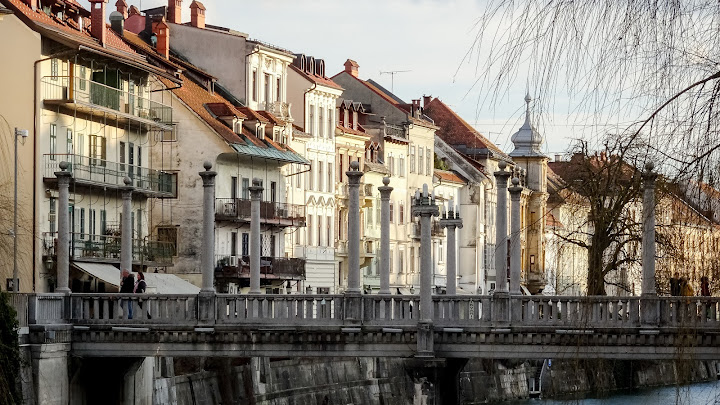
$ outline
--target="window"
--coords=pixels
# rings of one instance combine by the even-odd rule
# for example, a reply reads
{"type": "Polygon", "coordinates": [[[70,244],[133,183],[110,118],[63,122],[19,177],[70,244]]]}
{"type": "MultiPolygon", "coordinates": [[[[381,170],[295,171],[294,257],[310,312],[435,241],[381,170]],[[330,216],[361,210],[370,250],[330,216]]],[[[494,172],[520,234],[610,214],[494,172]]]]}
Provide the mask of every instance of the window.
{"type": "Polygon", "coordinates": [[[48,216],[50,232],[52,233],[56,232],[56,222],[57,202],[57,198],[55,198],[51,197],[49,201],[49,216],[48,216]]]}
{"type": "Polygon", "coordinates": [[[79,89],[82,90],[86,90],[86,67],[84,66],[80,66],[79,68],[79,72],[78,77],[80,78],[79,83],[79,89]]]}
{"type": "Polygon", "coordinates": [[[398,160],[398,176],[400,177],[404,177],[405,175],[405,162],[404,157],[400,157],[398,160]]]}
{"type": "Polygon", "coordinates": [[[143,221],[142,223],[143,214],[142,210],[138,210],[136,216],[136,223],[137,229],[136,235],[135,237],[140,240],[144,239],[143,238],[143,221]]]}
{"type": "Polygon", "coordinates": [[[119,142],[119,154],[120,170],[123,171],[125,170],[126,156],[126,143],[124,142],[119,142]]]}
{"type": "Polygon", "coordinates": [[[415,255],[414,253],[415,249],[414,247],[410,247],[410,261],[409,259],[410,267],[410,273],[415,273],[415,255]]]}
{"type": "Polygon", "coordinates": [[[334,117],[334,109],[328,108],[327,118],[328,132],[328,139],[332,139],[334,135],[334,128],[335,130],[334,120],[333,115],[334,117]]]}
{"type": "Polygon", "coordinates": [[[328,162],[327,179],[327,191],[331,193],[334,191],[333,176],[333,167],[332,163],[328,162]]]}
{"type": "Polygon", "coordinates": [[[59,60],[54,58],[52,59],[51,60],[51,80],[57,81],[58,80],[59,70],[59,60]]]}
{"type": "Polygon", "coordinates": [[[399,263],[398,267],[398,271],[399,273],[403,273],[405,263],[404,262],[405,251],[402,247],[399,249],[398,256],[399,263]]]}
{"type": "Polygon", "coordinates": [[[258,94],[257,75],[257,71],[253,69],[252,74],[252,97],[253,101],[257,101],[258,99],[258,94]]]}
{"type": "Polygon", "coordinates": [[[319,160],[318,165],[318,188],[321,192],[325,191],[325,187],[324,182],[325,182],[324,171],[324,162],[319,160]]]}
{"type": "MultiPolygon", "coordinates": [[[[268,105],[273,102],[272,101],[272,84],[271,77],[268,73],[264,75],[265,81],[265,100],[268,105]]],[[[268,107],[266,104],[266,110],[268,107]]]]}
{"type": "Polygon", "coordinates": [[[311,171],[307,173],[309,173],[308,189],[310,190],[314,190],[315,171],[316,169],[316,161],[312,159],[311,164],[311,171]]]}
{"type": "Polygon", "coordinates": [[[90,209],[89,212],[89,233],[92,239],[94,239],[94,235],[96,235],[96,210],[94,209],[90,209]]]}
{"type": "Polygon", "coordinates": [[[89,154],[91,159],[89,164],[94,165],[105,166],[106,152],[106,141],[104,137],[93,135],[89,135],[89,154]]]}
{"type": "Polygon", "coordinates": [[[327,215],[326,220],[326,230],[327,242],[327,246],[333,246],[332,227],[332,217],[327,215]]]}
{"type": "Polygon", "coordinates": [[[56,135],[56,124],[50,124],[50,156],[50,160],[56,160],[56,142],[57,144],[56,135]]]}
{"type": "Polygon", "coordinates": [[[237,232],[231,232],[230,249],[230,255],[233,256],[237,256],[238,235],[237,232]]]}
{"type": "Polygon", "coordinates": [[[432,170],[432,165],[431,161],[432,157],[432,153],[430,149],[431,148],[427,148],[426,153],[426,175],[430,175],[432,170]]]}
{"type": "Polygon", "coordinates": [[[314,239],[312,238],[313,224],[313,219],[314,219],[313,215],[308,215],[307,218],[307,239],[308,245],[312,246],[313,244],[314,239]]]}
{"type": "MultiPolygon", "coordinates": [[[[158,241],[167,243],[171,244],[173,251],[173,256],[177,252],[178,240],[177,236],[178,234],[176,226],[165,226],[157,228],[157,237],[158,241]]],[[[101,211],[101,219],[103,216],[104,211],[101,211]]]]}
{"type": "MultiPolygon", "coordinates": [[[[299,174],[295,174],[295,182],[296,188],[301,188],[302,186],[301,181],[302,177],[303,176],[298,173],[299,174]]],[[[301,169],[297,171],[302,171],[304,168],[301,167],[303,166],[299,166],[300,168],[301,169]]]]}
{"type": "Polygon", "coordinates": [[[409,149],[410,158],[409,165],[409,169],[410,173],[414,173],[415,171],[415,146],[411,145],[409,149]]]}
{"type": "Polygon", "coordinates": [[[392,201],[390,201],[389,206],[389,219],[390,223],[393,223],[394,221],[394,202],[392,201]]]}
{"type": "Polygon", "coordinates": [[[399,223],[402,224],[405,222],[404,217],[404,203],[405,202],[401,201],[399,203],[399,223]]]}
{"type": "Polygon", "coordinates": [[[280,77],[277,77],[276,82],[276,101],[280,101],[282,100],[281,95],[282,94],[281,79],[280,77]]]}
{"type": "Polygon", "coordinates": [[[270,256],[275,257],[277,256],[275,252],[276,252],[276,236],[274,235],[270,235],[269,241],[270,243],[270,256]]]}
{"type": "Polygon", "coordinates": [[[270,201],[274,203],[277,201],[277,184],[275,181],[271,181],[270,194],[270,201]]]}
{"type": "Polygon", "coordinates": [[[392,156],[388,156],[387,161],[388,167],[390,172],[390,176],[394,176],[395,175],[394,166],[394,159],[392,156]]]}
{"type": "Polygon", "coordinates": [[[76,144],[75,153],[81,156],[84,156],[84,138],[83,134],[78,133],[76,136],[76,144]]]}
{"type": "MultiPolygon", "coordinates": [[[[106,210],[101,210],[100,213],[100,230],[103,235],[107,235],[108,234],[107,225],[107,214],[106,210]]],[[[157,234],[160,235],[160,232],[157,234]]]]}
{"type": "Polygon", "coordinates": [[[438,262],[444,262],[444,253],[443,244],[442,240],[439,240],[438,243],[438,262]]]}
{"type": "Polygon", "coordinates": [[[307,125],[308,133],[314,136],[315,135],[314,128],[314,121],[315,109],[314,105],[309,105],[308,121],[307,125]]]}
{"type": "Polygon", "coordinates": [[[246,200],[250,198],[249,192],[249,188],[250,184],[249,183],[249,178],[242,178],[242,198],[246,200]]]}
{"type": "Polygon", "coordinates": [[[74,154],[73,137],[73,134],[72,129],[67,129],[66,134],[66,152],[69,156],[70,155],[74,154]]]}
{"type": "Polygon", "coordinates": [[[234,176],[232,176],[231,179],[231,197],[233,200],[237,198],[238,188],[238,178],[234,176]]]}
{"type": "Polygon", "coordinates": [[[424,149],[422,147],[418,147],[418,174],[422,175],[424,171],[423,168],[424,159],[423,158],[423,153],[424,149]]]}
{"type": "Polygon", "coordinates": [[[373,209],[372,207],[368,207],[366,211],[366,214],[367,226],[373,226],[373,209]]]}
{"type": "Polygon", "coordinates": [[[318,215],[317,218],[317,246],[323,246],[322,241],[322,235],[323,231],[322,222],[322,216],[318,215]]]}
{"type": "Polygon", "coordinates": [[[379,226],[380,223],[381,217],[381,201],[382,200],[378,199],[376,201],[376,222],[379,226]]]}
{"type": "Polygon", "coordinates": [[[392,246],[390,250],[389,263],[389,271],[391,274],[394,273],[394,249],[392,246]]]}
{"type": "Polygon", "coordinates": [[[81,207],[80,212],[79,220],[80,222],[79,226],[80,232],[80,238],[83,239],[85,238],[85,209],[81,207]]]}
{"type": "Polygon", "coordinates": [[[325,124],[324,117],[324,108],[319,106],[318,111],[318,124],[319,122],[318,129],[318,136],[321,138],[325,137],[324,136],[324,129],[325,127],[324,122],[325,124]]]}
{"type": "Polygon", "coordinates": [[[342,183],[344,178],[343,179],[344,173],[344,154],[340,154],[339,157],[338,178],[338,182],[342,183]]]}
{"type": "Polygon", "coordinates": [[[242,233],[241,238],[241,255],[244,256],[248,256],[249,254],[249,233],[242,233]]]}

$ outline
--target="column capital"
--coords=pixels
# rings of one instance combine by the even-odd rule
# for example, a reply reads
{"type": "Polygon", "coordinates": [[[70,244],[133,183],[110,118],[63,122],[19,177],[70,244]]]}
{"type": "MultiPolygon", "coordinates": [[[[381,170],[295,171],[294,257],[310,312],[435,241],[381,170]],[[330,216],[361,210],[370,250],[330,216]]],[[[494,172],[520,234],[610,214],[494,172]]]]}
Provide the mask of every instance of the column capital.
{"type": "Polygon", "coordinates": [[[57,177],[59,182],[65,181],[69,183],[70,178],[72,178],[72,172],[68,171],[70,167],[69,163],[65,161],[61,161],[58,166],[62,170],[60,171],[54,172],[55,176],[57,177]]]}
{"type": "Polygon", "coordinates": [[[441,217],[438,221],[438,222],[442,228],[462,228],[463,224],[462,220],[458,217],[459,218],[449,218],[441,217]]]}
{"type": "Polygon", "coordinates": [[[512,186],[508,188],[511,198],[519,198],[521,194],[524,189],[524,187],[520,186],[520,181],[517,177],[513,177],[511,181],[512,186]]]}
{"type": "Polygon", "coordinates": [[[126,176],[123,178],[123,182],[124,186],[121,186],[120,189],[122,193],[123,198],[127,198],[131,196],[131,194],[135,189],[134,185],[133,187],[132,184],[132,180],[130,177],[126,176]]]}
{"type": "Polygon", "coordinates": [[[365,174],[359,170],[360,165],[358,161],[354,161],[350,163],[350,170],[346,171],[346,175],[348,178],[348,186],[350,187],[355,186],[359,186],[360,182],[360,178],[365,174]]]}
{"type": "Polygon", "coordinates": [[[390,181],[390,177],[384,177],[382,181],[383,182],[383,186],[378,186],[378,191],[380,192],[381,200],[389,200],[391,192],[395,189],[394,188],[389,186],[390,181]]]}
{"type": "Polygon", "coordinates": [[[260,198],[262,191],[264,191],[264,187],[262,185],[262,180],[258,178],[253,178],[252,183],[252,184],[248,189],[251,194],[251,197],[256,195],[260,198]]]}
{"type": "Polygon", "coordinates": [[[499,170],[493,173],[497,181],[500,182],[502,181],[505,186],[507,185],[507,179],[513,174],[509,171],[505,170],[507,166],[506,162],[502,161],[501,160],[498,164],[498,166],[499,170]]]}
{"type": "Polygon", "coordinates": [[[655,189],[655,182],[659,174],[653,171],[655,165],[651,162],[647,162],[645,166],[645,170],[642,174],[643,184],[643,189],[655,189]]]}
{"type": "Polygon", "coordinates": [[[427,184],[424,184],[422,194],[418,189],[412,200],[411,214],[416,217],[431,216],[439,216],[439,208],[436,204],[436,200],[433,193],[429,195],[427,184]]]}
{"type": "Polygon", "coordinates": [[[214,186],[214,180],[217,174],[217,172],[210,170],[212,169],[212,165],[209,161],[205,161],[203,165],[206,171],[197,173],[202,177],[204,187],[214,186]]]}

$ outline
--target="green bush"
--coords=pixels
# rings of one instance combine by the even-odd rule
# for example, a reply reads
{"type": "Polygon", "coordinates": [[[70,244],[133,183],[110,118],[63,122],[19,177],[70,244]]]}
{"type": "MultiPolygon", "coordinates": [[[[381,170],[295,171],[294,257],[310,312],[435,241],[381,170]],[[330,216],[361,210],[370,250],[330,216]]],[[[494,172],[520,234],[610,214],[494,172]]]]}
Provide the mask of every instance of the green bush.
{"type": "Polygon", "coordinates": [[[0,405],[13,405],[21,403],[21,398],[17,383],[20,371],[19,341],[18,338],[18,322],[15,309],[10,304],[10,298],[8,293],[0,291],[0,405]]]}

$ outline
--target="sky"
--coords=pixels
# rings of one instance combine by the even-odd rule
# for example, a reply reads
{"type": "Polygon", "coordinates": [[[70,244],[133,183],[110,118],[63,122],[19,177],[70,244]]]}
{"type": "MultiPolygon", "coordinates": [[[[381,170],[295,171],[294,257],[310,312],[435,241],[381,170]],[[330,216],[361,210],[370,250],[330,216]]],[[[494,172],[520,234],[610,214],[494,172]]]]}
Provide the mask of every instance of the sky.
{"type": "MultiPolygon", "coordinates": [[[[299,53],[325,60],[326,73],[331,76],[343,70],[343,64],[348,58],[358,62],[360,79],[373,79],[407,102],[428,95],[439,98],[488,138],[506,152],[512,151],[511,136],[524,122],[527,77],[519,77],[500,100],[491,104],[485,101],[488,90],[476,85],[479,66],[476,52],[469,58],[464,58],[472,48],[478,31],[476,25],[484,11],[484,0],[366,0],[358,1],[336,0],[203,0],[206,9],[206,23],[225,27],[246,33],[253,38],[299,53]]],[[[560,103],[551,116],[533,117],[533,123],[545,139],[544,151],[549,156],[566,151],[574,133],[568,108],[560,103]]],[[[166,0],[126,0],[129,5],[135,5],[142,10],[167,4],[166,0]]],[[[183,0],[182,22],[190,21],[190,0],[183,0]]],[[[108,10],[115,10],[114,1],[109,1],[108,10]]],[[[81,0],[82,4],[90,9],[87,0],[81,0]]]]}

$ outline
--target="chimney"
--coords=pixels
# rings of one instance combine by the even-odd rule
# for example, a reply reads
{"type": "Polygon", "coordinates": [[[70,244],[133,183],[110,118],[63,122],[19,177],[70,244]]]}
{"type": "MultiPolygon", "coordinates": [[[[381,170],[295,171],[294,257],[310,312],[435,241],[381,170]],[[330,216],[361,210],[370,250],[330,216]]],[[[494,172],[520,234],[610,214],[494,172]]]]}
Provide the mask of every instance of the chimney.
{"type": "Polygon", "coordinates": [[[109,17],[111,28],[122,38],[124,34],[124,18],[122,13],[118,11],[113,11],[109,17]]]}
{"type": "Polygon", "coordinates": [[[423,107],[426,108],[427,108],[429,104],[432,100],[432,96],[429,96],[423,95],[423,107]]]}
{"type": "Polygon", "coordinates": [[[177,24],[181,24],[181,6],[182,0],[168,0],[167,18],[167,22],[177,24]]]}
{"type": "Polygon", "coordinates": [[[345,71],[355,77],[358,77],[358,69],[359,67],[358,63],[348,58],[344,65],[345,67],[345,71]]]}
{"type": "Polygon", "coordinates": [[[199,28],[205,28],[205,12],[206,8],[202,3],[196,0],[193,0],[190,6],[191,12],[191,26],[199,28]]]}
{"type": "Polygon", "coordinates": [[[154,16],[152,24],[152,33],[156,36],[157,40],[156,46],[156,50],[161,54],[167,59],[169,59],[169,27],[165,21],[164,17],[160,16],[154,16]]]}
{"type": "Polygon", "coordinates": [[[106,12],[106,6],[107,0],[90,0],[91,6],[91,35],[98,40],[103,46],[106,42],[106,32],[105,28],[106,12]]]}
{"type": "Polygon", "coordinates": [[[121,13],[123,17],[123,19],[127,19],[128,17],[128,6],[125,0],[119,0],[115,3],[117,12],[121,13]]]}

